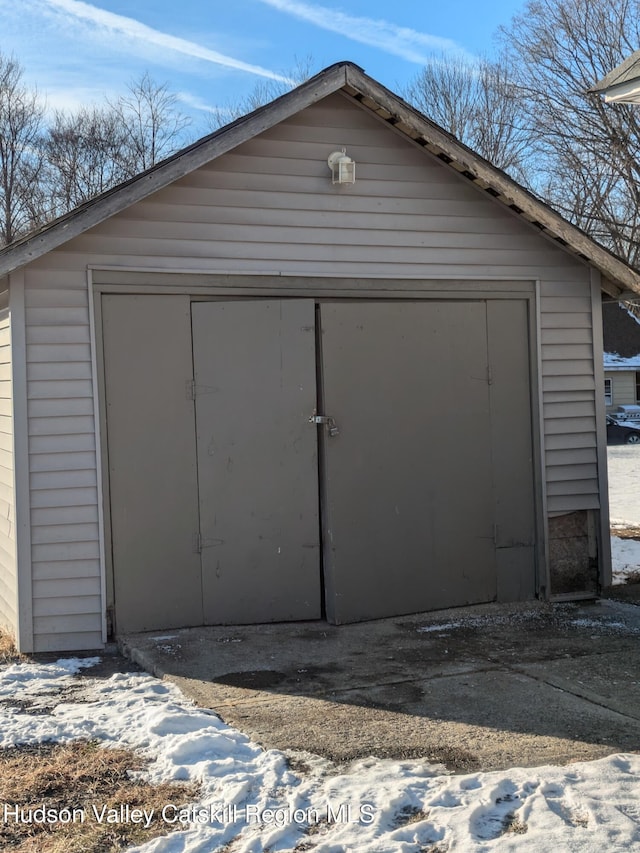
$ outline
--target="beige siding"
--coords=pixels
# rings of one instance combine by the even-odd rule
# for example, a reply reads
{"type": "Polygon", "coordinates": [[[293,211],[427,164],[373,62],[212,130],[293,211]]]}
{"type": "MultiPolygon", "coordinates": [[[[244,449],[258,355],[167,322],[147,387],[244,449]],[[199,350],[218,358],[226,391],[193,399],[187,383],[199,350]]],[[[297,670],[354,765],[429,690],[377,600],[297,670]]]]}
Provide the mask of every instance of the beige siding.
{"type": "Polygon", "coordinates": [[[51,648],[55,642],[92,646],[99,636],[101,615],[96,474],[86,269],[88,264],[201,272],[235,272],[310,276],[414,278],[450,278],[525,279],[541,281],[542,372],[550,512],[597,506],[594,379],[589,269],[489,197],[351,101],[335,94],[107,221],[26,268],[27,339],[36,648],[51,648]],[[357,163],[357,183],[351,188],[332,187],[326,159],[331,151],[344,146],[357,163]]]}
{"type": "Polygon", "coordinates": [[[98,505],[93,407],[93,397],[86,275],[77,272],[63,277],[61,288],[47,288],[41,277],[28,275],[25,296],[27,323],[27,361],[32,547],[34,642],[36,650],[94,648],[102,644],[102,610],[99,553],[98,505]]]}
{"type": "Polygon", "coordinates": [[[612,405],[608,407],[608,411],[614,411],[618,406],[625,405],[634,405],[637,403],[636,392],[636,371],[605,371],[605,379],[612,379],[612,405]]]}
{"type": "Polygon", "coordinates": [[[12,375],[12,362],[10,316],[8,305],[8,281],[0,279],[0,626],[15,634],[17,630],[17,571],[16,548],[13,444],[12,375]]]}

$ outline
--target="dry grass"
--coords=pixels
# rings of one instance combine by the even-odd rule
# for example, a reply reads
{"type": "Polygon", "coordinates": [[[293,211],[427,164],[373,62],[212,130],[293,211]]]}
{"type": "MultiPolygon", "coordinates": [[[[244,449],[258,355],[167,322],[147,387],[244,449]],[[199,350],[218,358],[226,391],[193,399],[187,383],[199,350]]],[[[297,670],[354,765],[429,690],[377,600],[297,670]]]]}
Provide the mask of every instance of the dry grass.
{"type": "Polygon", "coordinates": [[[512,813],[507,815],[503,821],[504,833],[515,834],[525,834],[528,830],[528,825],[512,813]]]}
{"type": "Polygon", "coordinates": [[[400,827],[423,821],[427,819],[430,814],[417,807],[411,806],[404,806],[394,818],[394,827],[400,827]]]}
{"type": "Polygon", "coordinates": [[[19,655],[16,649],[14,639],[10,633],[4,629],[0,628],[0,665],[9,663],[15,660],[23,659],[23,656],[19,655]]]}
{"type": "Polygon", "coordinates": [[[629,526],[629,527],[622,528],[612,527],[610,531],[611,535],[623,539],[631,539],[640,540],[640,527],[629,526]]]}
{"type": "Polygon", "coordinates": [[[24,823],[14,820],[11,811],[6,821],[4,812],[0,814],[0,848],[16,853],[114,853],[168,832],[172,827],[162,821],[159,815],[166,804],[186,805],[198,797],[197,786],[178,783],[164,783],[158,786],[131,778],[131,772],[145,769],[141,758],[129,750],[103,748],[94,742],[75,742],[70,744],[45,744],[0,750],[0,806],[34,809],[41,806],[59,813],[63,809],[81,809],[86,820],[71,822],[24,823]],[[149,828],[132,822],[116,823],[99,823],[91,807],[113,809],[128,805],[132,808],[154,810],[154,819],[149,828]]]}

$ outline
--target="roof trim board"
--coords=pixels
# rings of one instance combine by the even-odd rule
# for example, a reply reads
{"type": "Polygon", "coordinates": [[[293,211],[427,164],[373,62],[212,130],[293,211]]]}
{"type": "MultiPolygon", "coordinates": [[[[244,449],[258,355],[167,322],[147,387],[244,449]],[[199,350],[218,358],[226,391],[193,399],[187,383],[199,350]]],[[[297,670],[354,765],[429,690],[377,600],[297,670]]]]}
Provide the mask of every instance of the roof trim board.
{"type": "Polygon", "coordinates": [[[592,93],[604,93],[609,94],[606,90],[619,86],[633,82],[637,85],[640,80],[640,49],[630,55],[620,64],[601,79],[591,88],[588,91],[592,93]]]}

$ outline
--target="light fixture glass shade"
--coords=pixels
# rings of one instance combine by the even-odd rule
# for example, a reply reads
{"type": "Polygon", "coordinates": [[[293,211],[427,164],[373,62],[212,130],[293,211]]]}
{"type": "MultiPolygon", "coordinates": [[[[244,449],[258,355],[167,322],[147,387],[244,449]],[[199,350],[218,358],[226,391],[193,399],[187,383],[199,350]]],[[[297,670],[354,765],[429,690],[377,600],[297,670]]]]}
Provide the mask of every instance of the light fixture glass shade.
{"type": "Polygon", "coordinates": [[[355,163],[351,158],[346,155],[346,149],[334,152],[328,156],[328,164],[332,173],[332,184],[355,184],[355,163]]]}

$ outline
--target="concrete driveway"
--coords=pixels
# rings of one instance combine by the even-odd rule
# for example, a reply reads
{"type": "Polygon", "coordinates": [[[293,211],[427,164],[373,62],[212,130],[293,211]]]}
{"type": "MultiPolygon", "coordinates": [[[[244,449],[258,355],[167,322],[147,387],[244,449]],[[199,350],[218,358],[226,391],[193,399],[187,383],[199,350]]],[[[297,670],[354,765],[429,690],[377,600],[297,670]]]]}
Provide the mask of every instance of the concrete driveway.
{"type": "Polygon", "coordinates": [[[305,763],[301,752],[316,753],[338,763],[362,757],[424,758],[460,772],[589,760],[615,752],[640,750],[640,606],[605,600],[585,605],[486,605],[335,627],[324,622],[201,628],[122,636],[120,650],[153,674],[171,680],[200,705],[211,709],[266,748],[277,748],[290,754],[292,761],[305,763]]]}

